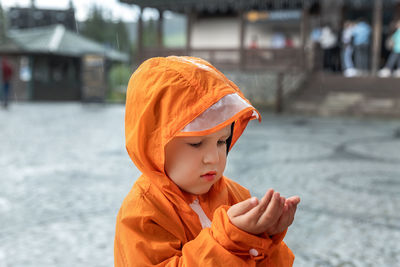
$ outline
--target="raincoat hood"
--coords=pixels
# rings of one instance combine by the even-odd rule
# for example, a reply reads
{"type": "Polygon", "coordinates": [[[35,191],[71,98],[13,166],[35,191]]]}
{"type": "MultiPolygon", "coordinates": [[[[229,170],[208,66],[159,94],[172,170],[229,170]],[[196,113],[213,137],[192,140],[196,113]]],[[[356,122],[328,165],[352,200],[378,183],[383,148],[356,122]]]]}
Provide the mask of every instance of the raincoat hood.
{"type": "Polygon", "coordinates": [[[174,136],[191,135],[205,135],[218,130],[234,122],[235,126],[232,135],[231,148],[243,132],[249,120],[257,118],[261,121],[261,116],[244,96],[237,86],[209,63],[198,58],[169,56],[165,58],[153,58],[146,61],[133,73],[128,85],[126,101],[125,126],[126,146],[129,156],[141,172],[150,178],[154,177],[165,176],[164,165],[164,147],[174,136]],[[209,124],[204,126],[204,121],[209,124]]]}

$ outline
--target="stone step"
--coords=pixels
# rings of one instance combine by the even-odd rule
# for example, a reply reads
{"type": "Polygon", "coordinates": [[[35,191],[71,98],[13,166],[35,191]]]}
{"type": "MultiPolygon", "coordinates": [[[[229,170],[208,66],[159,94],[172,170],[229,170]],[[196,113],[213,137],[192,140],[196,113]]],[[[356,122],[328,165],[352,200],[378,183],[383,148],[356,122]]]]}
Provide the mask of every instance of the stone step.
{"type": "Polygon", "coordinates": [[[364,77],[346,78],[339,74],[320,73],[316,73],[305,83],[304,87],[289,99],[286,105],[286,110],[293,112],[309,113],[321,115],[355,115],[362,116],[366,115],[389,116],[400,117],[400,78],[383,78],[368,76],[364,77]]]}

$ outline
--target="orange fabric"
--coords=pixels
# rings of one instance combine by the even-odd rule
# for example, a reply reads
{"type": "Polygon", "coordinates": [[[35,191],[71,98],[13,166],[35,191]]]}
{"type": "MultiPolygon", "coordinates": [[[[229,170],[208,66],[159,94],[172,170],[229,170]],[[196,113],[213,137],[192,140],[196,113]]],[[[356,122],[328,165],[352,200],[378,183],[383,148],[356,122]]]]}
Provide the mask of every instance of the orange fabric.
{"type": "MultiPolygon", "coordinates": [[[[295,257],[283,241],[284,233],[271,238],[264,236],[255,236],[240,230],[230,223],[226,211],[232,205],[250,197],[249,191],[226,177],[222,177],[205,195],[195,196],[182,191],[167,176],[164,171],[164,146],[191,121],[224,96],[228,94],[236,93],[249,103],[234,83],[233,83],[206,61],[195,58],[183,57],[152,58],[143,63],[132,76],[128,85],[125,121],[126,146],[129,156],[142,173],[123,202],[117,217],[114,252],[115,258],[115,266],[265,266],[291,266],[295,257]],[[189,205],[196,197],[208,218],[212,219],[212,227],[202,229],[198,216],[189,205]],[[254,256],[249,253],[249,249],[256,249],[260,255],[254,256]]],[[[252,118],[252,110],[246,110],[223,124],[235,122],[231,148],[252,118]]]]}

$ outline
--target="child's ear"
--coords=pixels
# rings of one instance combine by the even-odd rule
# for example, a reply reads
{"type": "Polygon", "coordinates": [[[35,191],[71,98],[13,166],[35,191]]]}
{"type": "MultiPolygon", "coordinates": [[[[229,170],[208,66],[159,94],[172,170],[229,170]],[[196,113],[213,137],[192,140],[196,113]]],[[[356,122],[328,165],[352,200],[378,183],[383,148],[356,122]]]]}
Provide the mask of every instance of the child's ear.
{"type": "Polygon", "coordinates": [[[230,146],[232,141],[233,132],[234,130],[234,126],[235,122],[234,121],[231,125],[231,133],[228,139],[226,140],[227,154],[228,156],[230,146]]]}

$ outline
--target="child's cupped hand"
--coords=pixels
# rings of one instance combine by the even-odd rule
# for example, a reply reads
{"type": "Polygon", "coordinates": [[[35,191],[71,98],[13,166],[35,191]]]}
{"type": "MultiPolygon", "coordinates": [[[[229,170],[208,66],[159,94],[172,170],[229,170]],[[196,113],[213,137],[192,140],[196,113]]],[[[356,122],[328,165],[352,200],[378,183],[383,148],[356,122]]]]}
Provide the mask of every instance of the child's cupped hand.
{"type": "Polygon", "coordinates": [[[301,200],[297,195],[286,199],[272,189],[270,189],[259,202],[257,198],[253,197],[238,203],[230,207],[227,212],[229,218],[232,224],[244,231],[253,234],[259,234],[264,233],[270,236],[283,232],[288,227],[292,224],[298,204],[301,200]]]}

